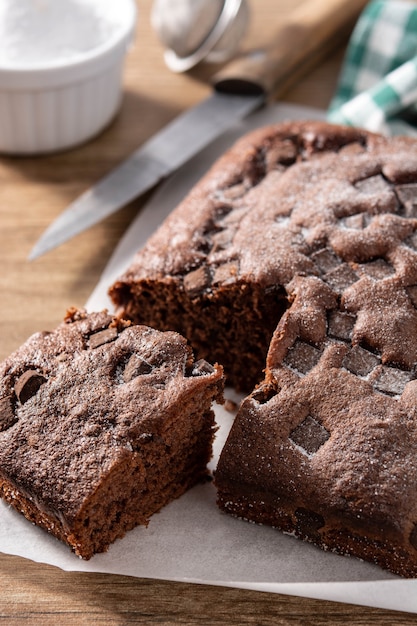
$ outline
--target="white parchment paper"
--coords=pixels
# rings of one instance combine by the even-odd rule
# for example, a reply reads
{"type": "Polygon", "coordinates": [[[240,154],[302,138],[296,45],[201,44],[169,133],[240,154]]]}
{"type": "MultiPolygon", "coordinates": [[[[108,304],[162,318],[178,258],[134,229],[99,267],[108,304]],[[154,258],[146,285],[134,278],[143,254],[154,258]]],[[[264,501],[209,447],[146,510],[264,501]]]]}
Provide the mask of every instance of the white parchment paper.
{"type": "MultiPolygon", "coordinates": [[[[215,487],[210,483],[196,487],[152,517],[148,528],[138,527],[113,544],[106,554],[95,555],[89,562],[79,559],[64,545],[27,521],[4,503],[0,502],[0,551],[25,557],[34,561],[54,565],[64,570],[104,572],[150,578],[237,587],[316,598],[417,613],[417,580],[402,580],[368,563],[327,552],[270,528],[241,521],[224,514],[215,505],[215,487]]],[[[129,263],[132,257],[166,215],[181,199],[223,150],[247,130],[265,124],[293,118],[321,118],[324,113],[298,107],[279,105],[264,109],[236,127],[194,159],[191,167],[185,166],[162,186],[132,224],[115,251],[87,304],[88,310],[112,309],[106,290],[129,263]]],[[[234,416],[220,407],[216,407],[216,417],[219,427],[211,468],[215,466],[234,416]]],[[[225,396],[236,401],[241,399],[228,389],[225,396]]]]}

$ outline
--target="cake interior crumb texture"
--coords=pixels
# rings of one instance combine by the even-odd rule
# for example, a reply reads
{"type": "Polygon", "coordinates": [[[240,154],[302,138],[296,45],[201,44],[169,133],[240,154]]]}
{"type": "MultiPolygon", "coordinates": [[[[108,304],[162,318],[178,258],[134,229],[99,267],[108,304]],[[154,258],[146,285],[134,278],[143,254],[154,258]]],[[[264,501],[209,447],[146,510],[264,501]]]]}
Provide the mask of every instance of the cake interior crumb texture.
{"type": "Polygon", "coordinates": [[[386,138],[355,129],[314,122],[291,122],[254,131],[237,142],[213,167],[156,232],[109,291],[115,304],[136,322],[183,332],[201,357],[223,363],[229,385],[250,392],[240,408],[214,475],[219,505],[225,512],[248,520],[271,525],[330,550],[367,559],[402,576],[417,577],[417,232],[417,141],[409,137],[386,138]]]}
{"type": "Polygon", "coordinates": [[[64,321],[55,331],[35,334],[1,365],[0,432],[0,491],[3,498],[29,519],[68,544],[77,555],[89,560],[95,553],[106,551],[111,543],[138,524],[147,525],[151,515],[199,481],[207,479],[206,465],[211,456],[215,425],[211,405],[215,400],[222,401],[223,377],[221,367],[194,360],[190,349],[184,338],[173,332],[164,333],[111,316],[104,312],[87,314],[82,311],[71,310],[64,321]]]}

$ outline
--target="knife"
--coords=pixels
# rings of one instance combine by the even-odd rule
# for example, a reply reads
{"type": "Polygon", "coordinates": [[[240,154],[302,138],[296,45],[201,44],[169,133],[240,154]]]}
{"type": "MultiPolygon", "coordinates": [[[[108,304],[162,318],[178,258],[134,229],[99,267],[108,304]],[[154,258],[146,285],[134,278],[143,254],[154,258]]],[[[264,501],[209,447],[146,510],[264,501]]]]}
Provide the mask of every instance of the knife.
{"type": "Polygon", "coordinates": [[[269,96],[281,93],[293,82],[325,56],[340,39],[342,31],[351,27],[367,0],[306,0],[282,20],[271,44],[260,50],[251,51],[234,60],[213,77],[213,93],[204,101],[180,115],[150,139],[105,177],[75,200],[45,231],[32,250],[29,256],[30,261],[49,251],[102,220],[148,190],[188,161],[212,141],[234,125],[267,102],[269,96]]]}

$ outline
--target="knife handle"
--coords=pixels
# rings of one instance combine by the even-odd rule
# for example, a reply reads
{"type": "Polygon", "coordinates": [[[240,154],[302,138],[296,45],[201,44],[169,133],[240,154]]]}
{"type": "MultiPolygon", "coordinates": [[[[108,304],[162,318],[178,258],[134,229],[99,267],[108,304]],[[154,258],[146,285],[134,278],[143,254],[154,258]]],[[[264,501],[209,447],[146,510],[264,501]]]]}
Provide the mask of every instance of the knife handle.
{"type": "Polygon", "coordinates": [[[273,42],[264,48],[250,51],[235,59],[213,77],[213,85],[217,91],[228,93],[276,95],[286,89],[288,85],[296,80],[301,70],[303,73],[312,67],[329,52],[330,48],[340,42],[341,31],[352,28],[359,14],[368,0],[307,0],[284,18],[274,36],[273,42]]]}

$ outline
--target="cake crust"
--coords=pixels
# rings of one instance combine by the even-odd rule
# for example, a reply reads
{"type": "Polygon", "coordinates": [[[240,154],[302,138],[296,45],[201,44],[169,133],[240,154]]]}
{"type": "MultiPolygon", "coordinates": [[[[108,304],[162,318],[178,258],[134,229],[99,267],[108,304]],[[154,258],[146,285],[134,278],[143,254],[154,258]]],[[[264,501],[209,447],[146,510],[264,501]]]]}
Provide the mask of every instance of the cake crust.
{"type": "Polygon", "coordinates": [[[151,515],[197,482],[207,478],[206,465],[210,457],[214,430],[213,402],[222,398],[222,367],[194,362],[188,343],[176,333],[161,333],[144,326],[133,326],[127,321],[104,312],[88,314],[82,311],[71,310],[61,325],[51,333],[37,333],[1,365],[0,490],[2,497],[28,518],[70,545],[76,553],[86,559],[107,549],[110,543],[138,524],[147,524],[151,515]]]}

